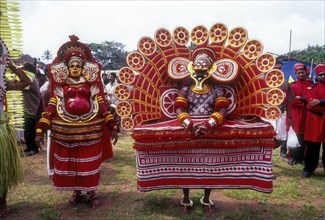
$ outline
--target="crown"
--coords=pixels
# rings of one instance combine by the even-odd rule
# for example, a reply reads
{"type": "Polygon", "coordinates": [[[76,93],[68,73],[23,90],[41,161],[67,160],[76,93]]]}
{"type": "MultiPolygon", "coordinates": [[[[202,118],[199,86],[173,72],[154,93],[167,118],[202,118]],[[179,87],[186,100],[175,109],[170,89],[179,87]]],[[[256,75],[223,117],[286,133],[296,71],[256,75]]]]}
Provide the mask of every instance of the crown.
{"type": "Polygon", "coordinates": [[[76,46],[69,46],[71,47],[67,47],[65,51],[63,53],[63,59],[66,61],[72,57],[72,56],[76,56],[81,58],[83,61],[85,58],[85,50],[83,48],[76,46]]]}
{"type": "Polygon", "coordinates": [[[214,51],[212,49],[204,47],[202,47],[195,49],[192,53],[192,60],[195,62],[198,58],[202,58],[203,57],[207,59],[212,63],[216,60],[216,55],[214,51]]]}
{"type": "Polygon", "coordinates": [[[65,43],[59,48],[58,53],[58,59],[62,61],[68,62],[69,59],[73,56],[81,58],[83,61],[88,60],[92,60],[93,58],[91,54],[90,48],[85,44],[78,41],[79,39],[78,37],[74,35],[70,35],[69,37],[70,39],[71,40],[65,43]]]}

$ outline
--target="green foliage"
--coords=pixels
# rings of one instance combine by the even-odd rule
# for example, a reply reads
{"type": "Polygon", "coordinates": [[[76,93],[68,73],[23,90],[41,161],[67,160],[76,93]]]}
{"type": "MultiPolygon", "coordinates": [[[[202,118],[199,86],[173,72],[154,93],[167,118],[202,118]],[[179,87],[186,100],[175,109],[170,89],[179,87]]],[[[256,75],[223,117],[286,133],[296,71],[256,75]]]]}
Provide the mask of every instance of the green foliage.
{"type": "Polygon", "coordinates": [[[88,44],[92,52],[92,54],[96,60],[100,62],[102,65],[102,69],[105,70],[117,70],[127,65],[126,62],[126,57],[128,52],[124,50],[125,46],[125,45],[122,44],[117,42],[111,41],[106,41],[102,43],[92,43],[88,44]]]}
{"type": "Polygon", "coordinates": [[[53,56],[51,52],[52,51],[46,50],[43,52],[42,59],[47,61],[48,64],[49,62],[49,61],[53,59],[53,56]]]}
{"type": "MultiPolygon", "coordinates": [[[[298,50],[292,51],[290,54],[290,59],[291,58],[307,62],[311,62],[313,60],[315,64],[318,64],[320,62],[325,63],[325,45],[321,46],[317,45],[316,46],[312,46],[308,45],[308,46],[306,49],[302,50],[298,50]]],[[[289,55],[289,54],[285,54],[284,56],[288,57],[289,55]]]]}

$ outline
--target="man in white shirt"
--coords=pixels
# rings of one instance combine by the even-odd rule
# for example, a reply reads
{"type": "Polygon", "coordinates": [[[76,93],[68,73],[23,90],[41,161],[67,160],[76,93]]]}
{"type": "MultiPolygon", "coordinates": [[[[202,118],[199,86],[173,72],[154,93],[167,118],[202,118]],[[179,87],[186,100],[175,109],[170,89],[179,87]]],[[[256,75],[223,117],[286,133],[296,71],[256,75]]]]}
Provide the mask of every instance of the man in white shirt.
{"type": "Polygon", "coordinates": [[[111,113],[114,114],[115,112],[115,108],[118,100],[114,94],[115,87],[118,85],[117,79],[116,81],[117,76],[115,72],[111,72],[109,76],[109,78],[110,82],[105,86],[105,96],[108,102],[108,104],[110,108],[111,113]]]}

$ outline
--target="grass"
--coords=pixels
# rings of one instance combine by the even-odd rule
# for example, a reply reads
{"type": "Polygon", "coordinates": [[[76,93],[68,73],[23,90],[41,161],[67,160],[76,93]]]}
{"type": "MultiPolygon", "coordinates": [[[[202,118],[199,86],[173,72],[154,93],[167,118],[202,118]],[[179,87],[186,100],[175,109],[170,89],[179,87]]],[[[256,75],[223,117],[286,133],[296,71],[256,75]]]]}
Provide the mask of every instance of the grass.
{"type": "Polygon", "coordinates": [[[213,190],[211,196],[217,208],[216,212],[207,217],[198,201],[203,195],[203,190],[191,190],[190,195],[195,205],[188,215],[181,215],[179,204],[182,198],[182,191],[177,189],[140,192],[136,189],[136,178],[135,153],[132,147],[133,140],[130,136],[122,135],[117,145],[113,147],[115,157],[103,163],[101,168],[101,184],[98,193],[102,205],[97,209],[91,209],[88,204],[81,203],[73,207],[66,203],[73,192],[66,192],[54,191],[51,182],[48,178],[46,168],[46,155],[44,151],[37,155],[23,159],[25,178],[22,184],[10,190],[8,197],[8,204],[12,212],[7,219],[38,219],[42,220],[75,219],[122,219],[147,220],[155,219],[172,220],[179,219],[190,220],[205,219],[228,220],[266,220],[271,219],[288,220],[311,219],[318,220],[325,219],[325,178],[323,169],[319,167],[311,178],[305,179],[300,176],[302,165],[289,166],[286,160],[279,157],[279,149],[274,150],[273,156],[274,172],[277,178],[273,182],[273,193],[265,194],[250,190],[213,190]]]}

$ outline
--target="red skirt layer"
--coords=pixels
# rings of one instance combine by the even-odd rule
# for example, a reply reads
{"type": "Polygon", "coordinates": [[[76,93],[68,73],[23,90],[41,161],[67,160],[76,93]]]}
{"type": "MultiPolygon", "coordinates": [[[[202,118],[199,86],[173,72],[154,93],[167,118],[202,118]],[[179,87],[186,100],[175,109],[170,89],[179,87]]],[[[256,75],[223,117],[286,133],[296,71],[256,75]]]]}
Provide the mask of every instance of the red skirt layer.
{"type": "Polygon", "coordinates": [[[100,171],[100,167],[102,160],[102,142],[100,141],[88,146],[66,147],[55,141],[51,141],[51,147],[53,151],[53,156],[54,168],[53,181],[55,189],[62,190],[85,190],[83,191],[97,190],[99,185],[100,171]]]}
{"type": "MultiPolygon", "coordinates": [[[[207,134],[199,136],[195,136],[192,132],[184,130],[184,128],[180,126],[178,120],[171,120],[169,121],[153,124],[139,126],[134,128],[132,135],[135,141],[133,148],[139,150],[169,150],[195,148],[236,148],[257,146],[274,147],[274,137],[276,134],[272,125],[267,122],[259,122],[249,123],[241,121],[232,121],[224,120],[224,124],[218,127],[214,130],[209,130],[207,134]]],[[[203,121],[194,118],[193,122],[196,123],[203,121]]]]}

